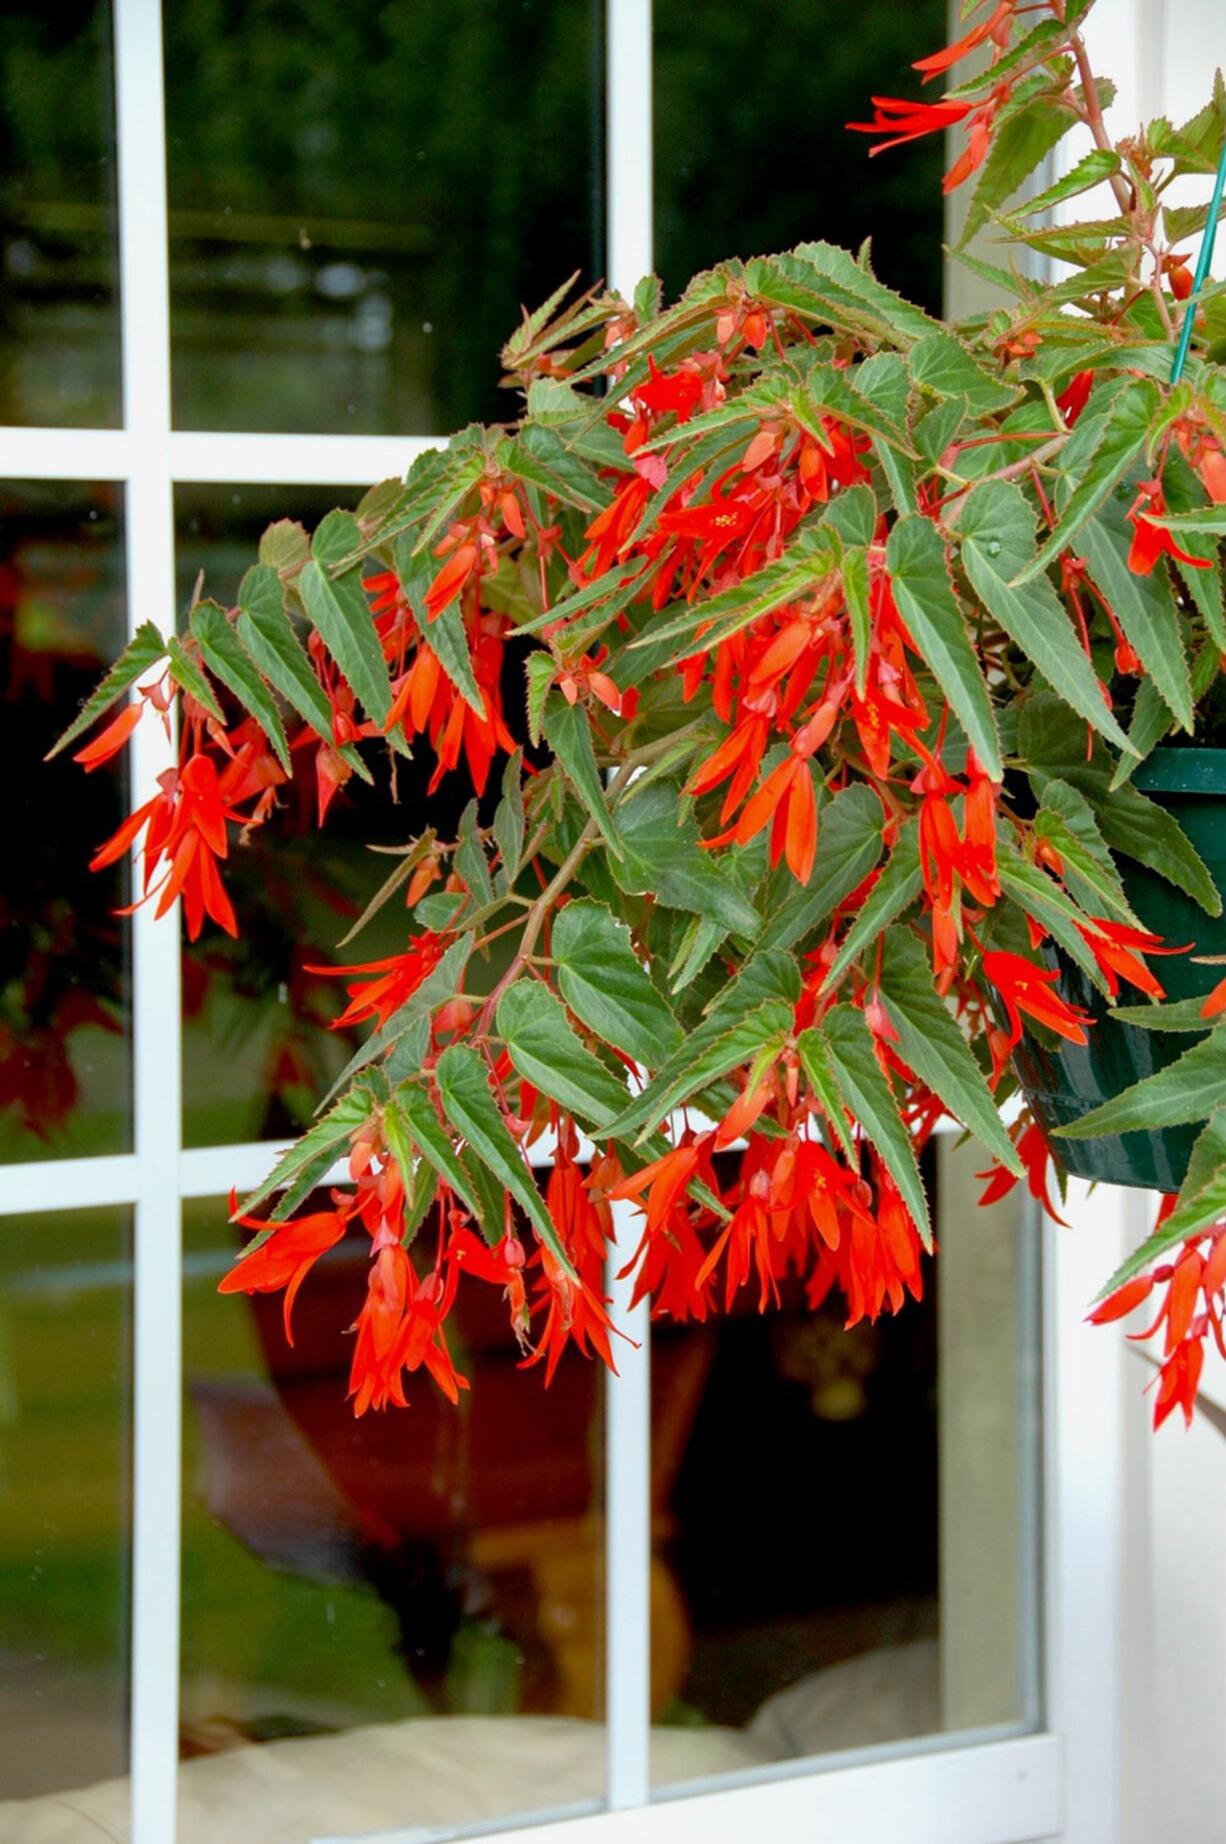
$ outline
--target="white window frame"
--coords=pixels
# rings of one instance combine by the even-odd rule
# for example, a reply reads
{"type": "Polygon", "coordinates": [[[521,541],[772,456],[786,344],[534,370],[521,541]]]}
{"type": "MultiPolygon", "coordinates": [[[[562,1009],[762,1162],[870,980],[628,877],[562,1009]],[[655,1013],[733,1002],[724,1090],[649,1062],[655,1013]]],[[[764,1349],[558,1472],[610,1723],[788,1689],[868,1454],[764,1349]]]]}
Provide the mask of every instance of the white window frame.
{"type": "MultiPolygon", "coordinates": [[[[1118,1695],[1123,1417],[1134,1412],[1136,1374],[1125,1372],[1119,1343],[1083,1328],[1083,1309],[1129,1233],[1141,1234],[1146,1204],[1120,1192],[1072,1187],[1076,1234],[1044,1228],[1043,1354],[1042,1731],[997,1739],[956,1736],[763,1770],[681,1798],[649,1799],[649,1343],[645,1305],[629,1314],[625,1285],[617,1290],[621,1322],[639,1343],[607,1391],[607,1810],[499,1832],[524,1844],[740,1844],[754,1832],[790,1844],[1015,1844],[1058,1837],[1067,1844],[1113,1844],[1118,1835],[1118,1695]]],[[[259,1181],[271,1162],[267,1144],[184,1150],[181,1143],[179,929],[143,907],[133,918],[134,1152],[124,1155],[0,1167],[0,1219],[40,1211],[124,1204],[135,1208],[133,1599],[131,1740],[132,1844],[174,1844],[178,1749],[179,1631],[181,1202],[259,1181]]],[[[176,483],[363,484],[401,472],[430,438],[185,432],[172,430],[161,0],[114,0],[125,417],[121,430],[0,429],[4,476],[124,483],[129,630],[175,607],[173,489],[176,483]]],[[[651,0],[607,0],[607,243],[610,280],[628,292],[652,264],[651,0]]],[[[145,798],[171,757],[159,726],[141,726],[131,746],[135,798],[145,798]]],[[[1138,0],[1103,0],[1131,28],[1138,0]]]]}

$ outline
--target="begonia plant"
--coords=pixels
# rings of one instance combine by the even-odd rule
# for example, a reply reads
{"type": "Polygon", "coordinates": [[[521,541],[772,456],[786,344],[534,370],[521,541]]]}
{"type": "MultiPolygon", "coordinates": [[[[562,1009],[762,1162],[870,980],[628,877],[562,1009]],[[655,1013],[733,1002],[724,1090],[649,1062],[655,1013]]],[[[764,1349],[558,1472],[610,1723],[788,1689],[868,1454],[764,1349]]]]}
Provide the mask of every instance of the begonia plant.
{"type": "Polygon", "coordinates": [[[466,429],[309,533],[289,518],[271,526],[231,608],[198,596],[179,635],[146,625],[60,743],[68,746],[132,692],[78,759],[90,770],[119,752],[137,724],[177,716],[178,764],[96,855],[96,867],[139,852],[141,900],[235,933],[224,861],[249,829],[271,822],[294,766],[314,773],[321,828],[337,793],[419,751],[473,792],[453,840],[406,810],[407,843],[371,906],[405,905],[404,948],[389,958],[317,970],[347,982],[339,1023],[370,1029],[315,1121],[234,1216],[255,1234],[222,1290],[285,1292],[285,1324],[311,1264],[347,1234],[369,1240],[369,1286],[351,1351],[354,1411],[405,1402],[405,1377],[423,1368],[450,1398],[465,1386],[448,1349],[446,1321],[459,1287],[503,1290],[512,1334],[549,1381],[566,1344],[615,1362],[605,1280],[614,1200],[640,1207],[641,1238],[616,1252],[656,1314],[704,1320],[749,1288],[763,1308],[797,1277],[814,1307],[837,1287],[853,1322],[920,1296],[932,1240],[918,1156],[942,1119],[957,1120],[986,1147],[989,1200],[1023,1179],[1048,1208],[1062,1150],[1024,1105],[1010,1061],[1025,1032],[1047,1047],[1085,1044],[1107,1002],[1137,997],[1192,1046],[1161,1075],[1088,1117],[1103,1132],[1206,1119],[1183,1189],[1094,1316],[1110,1319],[1164,1289],[1156,1419],[1193,1406],[1207,1334],[1222,1345],[1226,1191],[1226,988],[1162,1007],[1166,942],[1138,921],[1127,878],[1138,863],[1219,915],[1214,879],[1171,813],[1133,784],[1135,767],[1172,736],[1216,744],[1226,632],[1218,543],[1226,524],[1226,297],[1190,269],[1209,205],[1168,202],[1172,181],[1215,173],[1226,137],[1226,90],[1181,127],[1160,119],[1121,139],[1105,125],[1112,85],[1091,70],[1081,29],[1090,0],[970,5],[965,37],[916,66],[926,85],[973,53],[974,72],[934,102],[873,98],[871,155],[951,126],[966,131],[944,186],[974,185],[965,230],[996,235],[996,252],[963,256],[1007,303],[960,326],[938,321],[879,282],[870,256],[818,243],[700,273],[670,306],[650,277],[632,295],[564,287],[517,328],[504,349],[509,421],[466,429]],[[527,1153],[546,1134],[554,1151],[543,1191],[527,1153]],[[1071,151],[1054,183],[1033,177],[1067,135],[1071,151]],[[302,1210],[341,1158],[349,1180],[302,1210]]]}

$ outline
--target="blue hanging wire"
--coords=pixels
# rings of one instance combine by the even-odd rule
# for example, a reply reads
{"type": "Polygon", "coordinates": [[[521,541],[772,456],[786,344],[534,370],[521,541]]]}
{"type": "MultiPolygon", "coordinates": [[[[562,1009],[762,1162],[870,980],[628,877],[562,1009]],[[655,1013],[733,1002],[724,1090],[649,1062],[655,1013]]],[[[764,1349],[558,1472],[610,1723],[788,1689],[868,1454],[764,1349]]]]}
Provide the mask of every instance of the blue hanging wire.
{"type": "Polygon", "coordinates": [[[1179,382],[1187,360],[1200,293],[1204,285],[1212,259],[1218,224],[1219,213],[1226,185],[1226,142],[1224,142],[1217,170],[1207,221],[1203,234],[1191,291],[1186,306],[1170,379],[1172,387],[1179,382]]]}

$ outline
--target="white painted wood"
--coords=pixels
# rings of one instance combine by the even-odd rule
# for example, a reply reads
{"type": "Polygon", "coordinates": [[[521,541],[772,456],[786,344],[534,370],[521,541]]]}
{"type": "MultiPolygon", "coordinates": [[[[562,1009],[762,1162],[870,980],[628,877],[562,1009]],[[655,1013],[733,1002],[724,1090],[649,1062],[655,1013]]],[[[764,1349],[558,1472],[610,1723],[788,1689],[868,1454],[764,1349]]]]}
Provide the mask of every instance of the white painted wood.
{"type": "Polygon", "coordinates": [[[794,1844],[1022,1844],[1051,1837],[1059,1822],[1059,1745],[1049,1736],[1036,1736],[946,1751],[909,1753],[854,1765],[835,1764],[820,1773],[802,1768],[751,1784],[659,1801],[644,1809],[521,1828],[507,1833],[508,1844],[745,1844],[756,1838],[794,1844]]]}
{"type": "MultiPolygon", "coordinates": [[[[136,1159],[132,1653],[132,1844],[174,1844],[177,1759],[181,1398],[180,1233],[177,1159],[180,1141],[179,927],[177,910],[160,923],[147,905],[133,917],[134,991],[134,1102],[136,1159]]],[[[168,442],[170,419],[169,307],[160,0],[116,0],[115,51],[125,428],[129,440],[126,515],[129,630],[151,617],[166,625],[174,608],[174,529],[168,442]]],[[[174,759],[159,725],[144,723],[131,743],[132,786],[138,801],[156,790],[156,775],[174,759]]]]}
{"type": "Polygon", "coordinates": [[[402,477],[418,454],[444,445],[445,438],[410,436],[314,435],[176,431],[170,436],[170,464],[173,478],[178,482],[236,484],[368,486],[385,479],[402,477]]]}

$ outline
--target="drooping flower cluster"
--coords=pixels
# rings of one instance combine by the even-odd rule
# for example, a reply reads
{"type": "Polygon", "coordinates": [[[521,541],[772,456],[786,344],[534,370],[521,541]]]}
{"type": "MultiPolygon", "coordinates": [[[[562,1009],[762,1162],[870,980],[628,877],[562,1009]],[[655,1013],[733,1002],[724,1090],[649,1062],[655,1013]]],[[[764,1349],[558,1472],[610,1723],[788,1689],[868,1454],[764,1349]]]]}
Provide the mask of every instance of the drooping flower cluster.
{"type": "MultiPolygon", "coordinates": [[[[1089,1316],[1098,1325],[1120,1321],[1151,1299],[1157,1289],[1164,1290],[1157,1316],[1144,1331],[1127,1334],[1131,1339],[1145,1341],[1162,1333],[1162,1357],[1156,1382],[1153,1421],[1157,1430],[1178,1406],[1187,1424],[1191,1424],[1209,1335],[1226,1358],[1223,1316],[1226,1311],[1226,1224],[1219,1224],[1206,1234],[1193,1235],[1171,1252],[1173,1257],[1131,1277],[1109,1295],[1089,1316]]],[[[1177,1203],[1174,1195],[1165,1197],[1154,1229],[1158,1234],[1177,1203]]]]}
{"type": "MultiPolygon", "coordinates": [[[[1102,140],[1078,14],[1002,1],[974,8],[963,38],[916,65],[926,83],[985,46],[987,66],[934,103],[875,97],[874,152],[959,123],[968,131],[945,188],[987,169],[971,215],[996,212],[1010,238],[1094,270],[1083,296],[1018,283],[1015,307],[967,329],[949,329],[880,284],[867,262],[822,244],[711,270],[666,308],[656,286],[547,302],[509,340],[503,363],[527,399],[517,424],[463,434],[301,541],[282,530],[229,609],[200,604],[151,688],[149,647],[128,658],[73,737],[144,673],[144,690],[79,757],[89,769],[124,747],[144,708],[181,701],[179,764],[97,856],[103,865],[143,840],[143,897],[236,928],[220,872],[231,834],[269,819],[294,751],[313,752],[317,821],[378,752],[421,751],[475,794],[454,843],[420,830],[370,913],[401,892],[414,921],[391,954],[303,973],[348,982],[337,1025],[371,1027],[336,1102],[235,1219],[263,1236],[224,1282],[228,1291],[286,1290],[286,1318],[305,1273],[342,1238],[368,1238],[368,1293],[354,1331],[351,1395],[357,1412],[405,1401],[405,1379],[423,1368],[453,1401],[461,1387],[444,1328],[463,1286],[499,1287],[525,1363],[553,1381],[567,1346],[615,1364],[606,1273],[615,1262],[657,1314],[698,1321],[739,1301],[843,1298],[851,1322],[920,1298],[931,1235],[918,1157],[942,1121],[958,1120],[987,1145],[986,1202],[1021,1182],[1054,1214],[1061,1141],[1023,1106],[1003,1125],[1017,1051],[1083,1048],[1109,1003],[1166,997],[1148,957],[1183,951],[1141,925],[1122,860],[1140,859],[1212,911],[1221,898],[1176,822],[1129,781],[1131,767],[1174,727],[1189,729],[1226,646],[1217,551],[1226,487],[1221,408],[1207,359],[1176,396],[1158,384],[1191,283],[1180,252],[1135,202],[1216,157],[1220,121],[1188,124],[1185,154],[1137,140],[1104,163],[1122,216],[1080,226],[1087,253],[1002,209],[1001,172],[1042,110],[1102,140]],[[331,1160],[348,1160],[349,1183],[295,1217],[331,1160]],[[546,1132],[554,1151],[543,1189],[529,1155],[546,1132]],[[503,698],[517,653],[527,696],[503,698]],[[631,1207],[642,1230],[613,1237],[631,1207]]],[[[1211,1297],[1186,1325],[1180,1280],[1163,1402],[1195,1392],[1190,1326],[1221,1328],[1211,1297]]]]}

